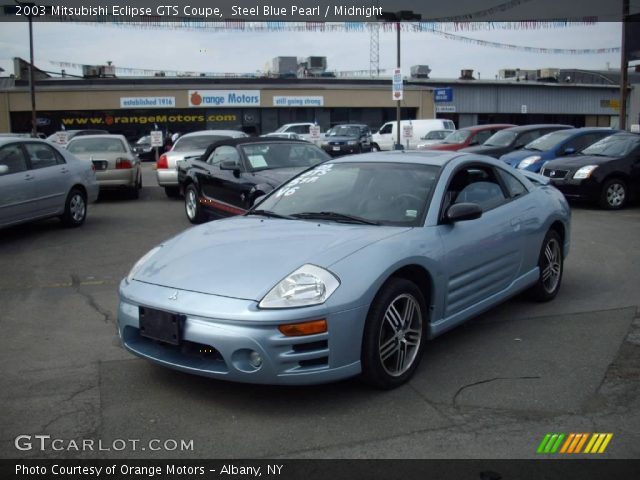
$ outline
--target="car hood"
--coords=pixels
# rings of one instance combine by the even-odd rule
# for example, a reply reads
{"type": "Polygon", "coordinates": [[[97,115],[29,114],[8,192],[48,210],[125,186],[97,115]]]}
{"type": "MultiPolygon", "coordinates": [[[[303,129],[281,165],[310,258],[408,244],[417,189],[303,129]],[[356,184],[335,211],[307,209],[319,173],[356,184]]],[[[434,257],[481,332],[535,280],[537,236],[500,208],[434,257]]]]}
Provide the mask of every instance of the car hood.
{"type": "Polygon", "coordinates": [[[491,155],[509,151],[510,147],[497,146],[493,146],[477,145],[479,146],[467,147],[459,151],[469,153],[483,154],[486,155],[491,155]]]}
{"type": "Polygon", "coordinates": [[[258,216],[240,216],[208,223],[189,229],[170,240],[144,263],[134,276],[134,280],[172,288],[234,298],[259,301],[281,280],[301,266],[308,263],[327,268],[339,260],[371,244],[408,230],[410,228],[343,224],[314,221],[275,219],[258,216]]]}
{"type": "Polygon", "coordinates": [[[574,169],[589,165],[599,165],[616,159],[618,157],[607,157],[583,155],[578,155],[574,156],[570,156],[550,161],[544,164],[545,170],[556,168],[557,169],[574,169]]]}
{"type": "Polygon", "coordinates": [[[324,141],[331,142],[340,142],[353,141],[357,141],[359,137],[355,136],[326,136],[324,141]]]}
{"type": "Polygon", "coordinates": [[[266,183],[274,188],[284,182],[306,169],[310,167],[305,166],[303,167],[299,167],[279,168],[259,171],[255,173],[255,180],[259,183],[266,183]]]}
{"type": "Polygon", "coordinates": [[[424,143],[428,146],[425,148],[429,150],[448,151],[455,151],[460,149],[464,147],[464,144],[461,143],[457,144],[443,143],[429,144],[426,142],[424,143]]]}
{"type": "Polygon", "coordinates": [[[513,151],[506,154],[500,157],[500,160],[507,162],[513,166],[517,166],[518,163],[524,159],[531,156],[539,156],[543,159],[546,157],[548,157],[550,152],[546,151],[531,150],[525,149],[520,149],[522,150],[513,151]]]}

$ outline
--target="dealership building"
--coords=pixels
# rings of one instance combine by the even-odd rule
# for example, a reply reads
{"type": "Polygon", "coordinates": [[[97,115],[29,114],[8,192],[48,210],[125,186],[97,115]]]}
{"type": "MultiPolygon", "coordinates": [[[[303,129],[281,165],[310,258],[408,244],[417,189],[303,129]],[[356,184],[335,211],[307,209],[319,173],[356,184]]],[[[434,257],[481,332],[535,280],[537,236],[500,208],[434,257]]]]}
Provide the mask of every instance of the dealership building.
{"type": "MultiPolygon", "coordinates": [[[[287,78],[140,77],[95,76],[88,78],[67,77],[55,78],[35,68],[36,105],[38,130],[46,135],[62,129],[102,129],[134,139],[155,128],[180,133],[204,129],[241,129],[250,134],[268,133],[287,123],[316,121],[323,130],[339,123],[364,123],[375,129],[396,117],[396,103],[393,99],[390,79],[320,77],[316,78],[287,78]]],[[[563,123],[579,126],[618,126],[619,88],[610,82],[597,83],[584,76],[580,82],[522,78],[475,79],[468,70],[458,79],[406,78],[403,86],[402,119],[445,118],[453,120],[458,127],[487,123],[563,123]]],[[[28,63],[16,59],[16,74],[0,79],[0,132],[28,132],[31,128],[31,106],[28,82],[28,63]]],[[[640,123],[639,87],[631,85],[628,124],[640,123]]]]}

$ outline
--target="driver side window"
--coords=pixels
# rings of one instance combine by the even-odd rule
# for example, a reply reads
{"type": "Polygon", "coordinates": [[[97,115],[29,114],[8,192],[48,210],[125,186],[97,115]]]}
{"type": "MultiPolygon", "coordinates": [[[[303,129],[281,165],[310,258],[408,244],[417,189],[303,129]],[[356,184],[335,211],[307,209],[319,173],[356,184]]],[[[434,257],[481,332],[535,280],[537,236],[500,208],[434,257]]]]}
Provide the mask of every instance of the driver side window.
{"type": "Polygon", "coordinates": [[[388,134],[392,133],[392,124],[386,124],[380,129],[379,134],[388,134]]]}
{"type": "Polygon", "coordinates": [[[235,147],[222,145],[214,150],[214,151],[207,160],[207,163],[211,165],[218,165],[223,162],[231,161],[239,165],[240,163],[240,158],[238,152],[235,147]]]}
{"type": "Polygon", "coordinates": [[[443,214],[452,205],[462,203],[474,203],[479,205],[482,209],[484,213],[507,202],[507,198],[492,168],[481,166],[469,166],[460,170],[455,174],[450,183],[445,194],[443,208],[443,214]]]}

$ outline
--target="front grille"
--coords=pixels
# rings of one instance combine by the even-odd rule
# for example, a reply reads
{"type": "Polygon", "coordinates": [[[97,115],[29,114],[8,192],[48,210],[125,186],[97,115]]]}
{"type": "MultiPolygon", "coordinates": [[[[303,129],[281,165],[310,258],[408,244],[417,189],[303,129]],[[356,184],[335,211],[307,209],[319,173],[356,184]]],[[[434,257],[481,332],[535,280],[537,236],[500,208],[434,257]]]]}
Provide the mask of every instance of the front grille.
{"type": "Polygon", "coordinates": [[[544,176],[551,178],[557,179],[561,179],[566,177],[568,173],[568,170],[552,169],[545,168],[542,172],[544,176]]]}
{"type": "Polygon", "coordinates": [[[328,348],[328,340],[323,340],[321,341],[311,342],[299,344],[294,344],[292,347],[293,351],[297,353],[313,351],[314,350],[323,350],[328,348]]]}

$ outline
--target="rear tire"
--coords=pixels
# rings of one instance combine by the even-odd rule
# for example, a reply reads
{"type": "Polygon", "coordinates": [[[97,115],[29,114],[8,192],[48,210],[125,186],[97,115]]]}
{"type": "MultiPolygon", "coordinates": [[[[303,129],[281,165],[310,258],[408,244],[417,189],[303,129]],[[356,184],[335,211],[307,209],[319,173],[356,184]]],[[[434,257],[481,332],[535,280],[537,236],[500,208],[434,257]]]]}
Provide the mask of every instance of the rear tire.
{"type": "Polygon", "coordinates": [[[381,289],[376,296],[369,311],[364,329],[361,358],[362,370],[362,378],[366,383],[381,389],[390,389],[398,387],[409,380],[414,373],[424,352],[427,315],[426,303],[420,289],[411,281],[401,278],[391,278],[381,289]]]}
{"type": "Polygon", "coordinates": [[[206,219],[205,214],[199,202],[198,198],[199,196],[196,188],[193,184],[189,184],[185,192],[185,212],[189,221],[194,224],[198,224],[203,223],[206,219]]]}
{"type": "Polygon", "coordinates": [[[372,144],[371,146],[371,150],[369,151],[373,152],[377,152],[381,150],[380,149],[378,145],[376,144],[372,144]]]}
{"type": "Polygon", "coordinates": [[[135,185],[132,187],[130,189],[129,195],[131,199],[138,199],[140,195],[140,192],[142,188],[142,178],[140,173],[139,176],[137,180],[135,185]]]}
{"type": "Polygon", "coordinates": [[[65,209],[63,214],[60,218],[62,222],[63,226],[70,228],[78,227],[83,224],[86,218],[87,209],[86,196],[79,188],[73,188],[69,193],[65,202],[65,209]]]}
{"type": "Polygon", "coordinates": [[[179,196],[179,188],[177,187],[164,187],[165,191],[165,194],[170,198],[178,198],[179,196]]]}
{"type": "Polygon", "coordinates": [[[549,230],[544,239],[539,256],[538,265],[540,272],[539,278],[535,285],[530,288],[529,294],[532,299],[539,302],[546,302],[552,300],[557,294],[560,288],[563,271],[563,245],[559,234],[554,230],[549,230]]]}
{"type": "Polygon", "coordinates": [[[601,192],[599,203],[602,208],[610,210],[615,210],[623,208],[627,201],[628,197],[628,191],[626,183],[622,180],[617,178],[612,178],[604,182],[601,192]]]}

